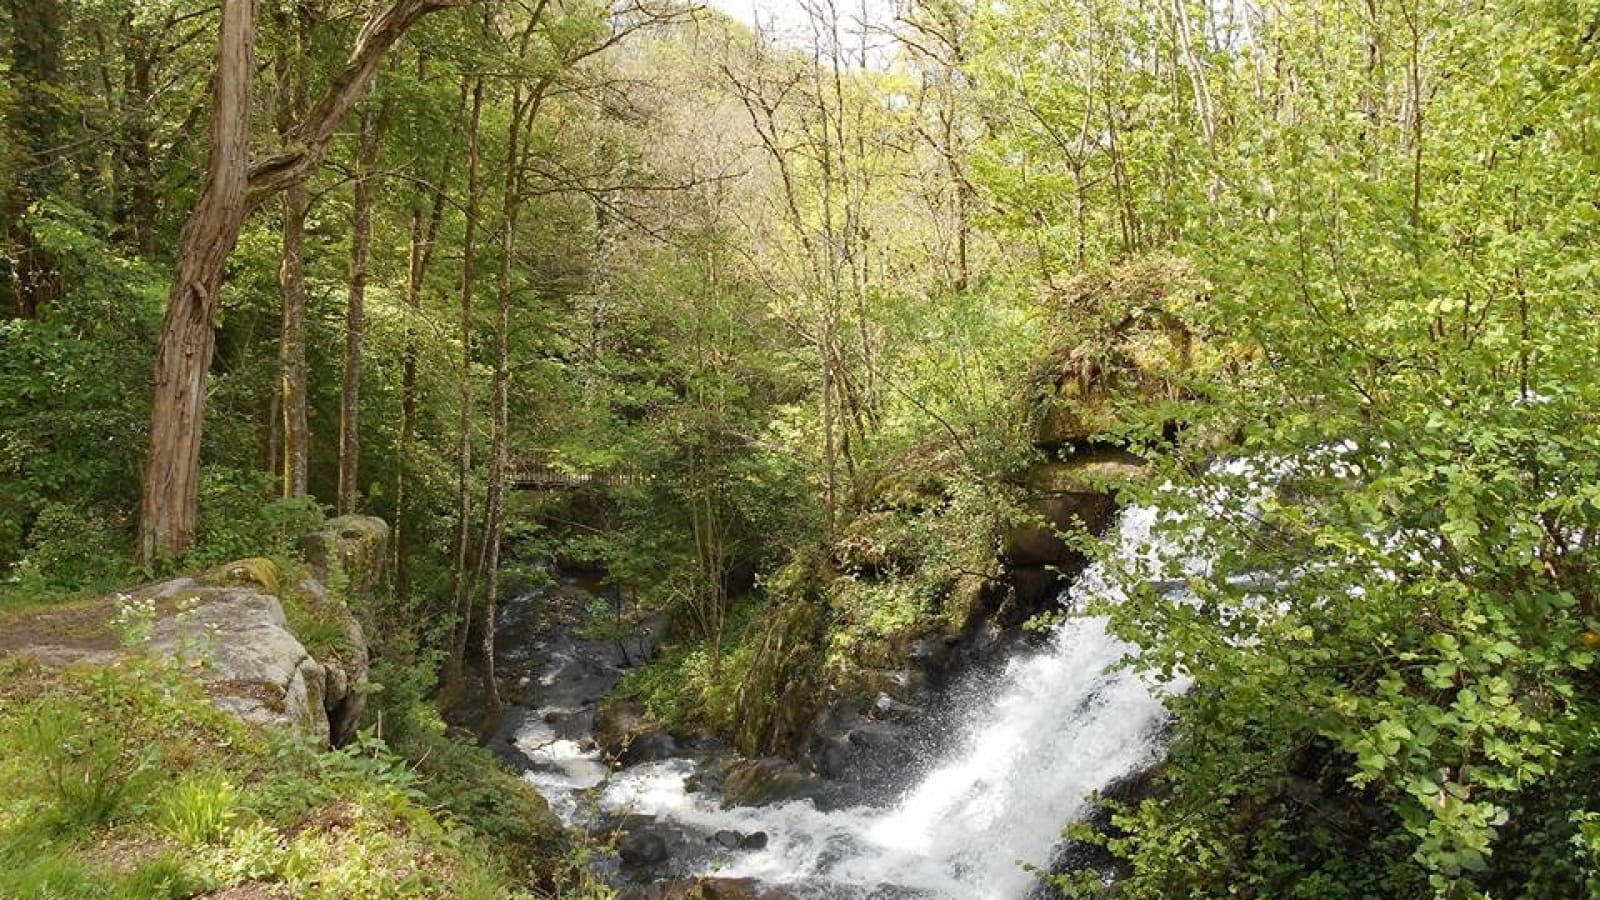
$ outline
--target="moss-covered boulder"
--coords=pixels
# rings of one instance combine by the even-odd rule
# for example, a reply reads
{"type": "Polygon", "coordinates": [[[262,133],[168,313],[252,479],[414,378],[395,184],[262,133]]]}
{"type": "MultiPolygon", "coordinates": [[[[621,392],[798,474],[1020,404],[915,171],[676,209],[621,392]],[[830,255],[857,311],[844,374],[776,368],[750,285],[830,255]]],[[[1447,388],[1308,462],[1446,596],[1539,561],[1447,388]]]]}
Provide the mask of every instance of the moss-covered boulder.
{"type": "Polygon", "coordinates": [[[384,520],[374,517],[351,515],[330,520],[320,529],[300,538],[299,548],[312,577],[331,589],[344,591],[349,600],[362,601],[370,600],[381,586],[386,567],[385,562],[391,529],[384,520]]]}

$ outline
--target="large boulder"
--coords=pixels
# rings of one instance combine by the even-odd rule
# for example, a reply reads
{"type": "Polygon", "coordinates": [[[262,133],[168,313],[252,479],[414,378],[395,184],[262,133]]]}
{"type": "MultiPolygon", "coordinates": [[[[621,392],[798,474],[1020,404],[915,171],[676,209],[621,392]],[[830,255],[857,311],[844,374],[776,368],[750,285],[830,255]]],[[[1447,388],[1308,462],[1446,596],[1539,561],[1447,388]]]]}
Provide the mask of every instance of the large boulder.
{"type": "Polygon", "coordinates": [[[1119,450],[1103,450],[1069,455],[1059,460],[1038,463],[1028,473],[1028,484],[1034,495],[1029,505],[1036,518],[1034,522],[1013,528],[1007,533],[1003,553],[1004,561],[1014,569],[1054,567],[1070,573],[1083,565],[1084,558],[1060,536],[1081,530],[1095,536],[1103,535],[1114,520],[1116,508],[1115,493],[1117,486],[1138,478],[1142,472],[1142,462],[1135,455],[1119,450]]]}
{"type": "Polygon", "coordinates": [[[329,667],[316,660],[291,630],[280,599],[259,587],[244,585],[211,586],[184,578],[147,588],[134,597],[181,598],[178,610],[154,621],[147,649],[158,656],[180,660],[198,674],[214,704],[248,722],[291,726],[330,741],[334,731],[328,708],[345,704],[350,687],[347,676],[337,676],[330,685],[329,667]]]}
{"type": "Polygon", "coordinates": [[[667,730],[651,717],[642,704],[633,699],[613,696],[600,703],[594,716],[594,738],[606,758],[620,768],[671,757],[677,754],[678,748],[675,740],[667,730]]]}
{"type": "Polygon", "coordinates": [[[0,623],[0,650],[30,655],[46,665],[109,665],[140,651],[181,666],[198,676],[214,704],[248,722],[291,727],[337,746],[354,738],[365,707],[369,661],[366,637],[349,601],[364,605],[378,587],[389,527],[379,519],[346,516],[303,540],[310,573],[295,578],[267,559],[246,559],[196,576],[175,578],[121,593],[38,610],[0,623]]]}

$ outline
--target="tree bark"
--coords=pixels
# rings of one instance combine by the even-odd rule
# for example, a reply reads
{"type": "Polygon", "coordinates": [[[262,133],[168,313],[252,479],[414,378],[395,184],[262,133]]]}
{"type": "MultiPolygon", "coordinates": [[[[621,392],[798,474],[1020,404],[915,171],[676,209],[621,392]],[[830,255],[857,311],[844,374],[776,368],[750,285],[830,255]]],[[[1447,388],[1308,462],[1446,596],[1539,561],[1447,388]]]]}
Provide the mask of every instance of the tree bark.
{"type": "Polygon", "coordinates": [[[151,562],[185,552],[193,545],[196,529],[200,442],[205,403],[206,377],[215,348],[213,320],[226,261],[233,250],[246,215],[250,125],[250,93],[254,55],[256,0],[222,0],[209,163],[200,199],[181,232],[177,269],[170,292],[157,358],[149,452],[145,462],[138,551],[140,561],[151,562]]]}
{"type": "MultiPolygon", "coordinates": [[[[512,114],[507,133],[507,163],[504,177],[497,290],[496,351],[492,398],[492,432],[482,563],[486,581],[486,602],[481,656],[487,702],[491,712],[498,712],[502,705],[497,686],[495,653],[501,546],[504,534],[504,504],[506,476],[509,464],[509,343],[512,288],[512,261],[522,194],[522,132],[525,121],[531,121],[541,102],[546,81],[539,84],[531,97],[525,98],[520,84],[513,88],[512,114]]],[[[531,24],[521,44],[525,56],[531,24]]]]}
{"type": "MultiPolygon", "coordinates": [[[[420,205],[414,207],[410,218],[408,272],[405,302],[411,319],[407,323],[402,365],[400,449],[396,470],[395,519],[392,535],[395,557],[396,588],[402,599],[409,594],[409,568],[404,539],[404,524],[408,520],[407,509],[408,466],[411,449],[415,443],[417,415],[418,375],[418,348],[413,321],[421,316],[423,286],[441,224],[445,205],[444,185],[449,179],[453,156],[446,155],[442,168],[431,191],[431,208],[425,220],[420,205]]],[[[426,53],[419,54],[417,66],[418,81],[426,75],[426,53]]],[[[465,112],[469,87],[463,82],[458,114],[465,112]]]]}
{"type": "Polygon", "coordinates": [[[281,435],[283,456],[278,469],[281,497],[303,497],[309,492],[309,469],[308,374],[306,356],[305,318],[306,294],[304,268],[304,232],[309,200],[304,185],[293,185],[285,191],[283,200],[282,245],[279,279],[282,299],[282,317],[279,346],[281,435]]]}
{"type": "MultiPolygon", "coordinates": [[[[281,324],[279,342],[279,381],[282,446],[283,458],[278,462],[280,496],[290,498],[308,495],[310,444],[305,324],[306,293],[304,232],[309,206],[308,193],[302,181],[287,186],[283,193],[279,279],[281,302],[281,324]]],[[[276,128],[280,142],[287,145],[308,103],[307,58],[315,14],[305,2],[281,9],[278,15],[284,34],[293,36],[276,61],[276,128]]]]}
{"type": "Polygon", "coordinates": [[[203,193],[180,238],[179,259],[158,354],[150,449],[145,465],[138,554],[144,563],[180,554],[193,547],[205,385],[215,341],[212,324],[224,270],[249,210],[273,195],[301,182],[319,165],[340,121],[369,87],[382,56],[423,14],[464,4],[468,0],[398,0],[371,13],[345,66],[333,77],[328,92],[294,131],[295,143],[260,165],[249,167],[249,112],[255,29],[255,0],[224,0],[215,89],[211,160],[203,193]]]}
{"type": "Polygon", "coordinates": [[[125,19],[128,65],[123,101],[124,137],[121,148],[125,169],[130,183],[125,199],[124,225],[142,254],[151,255],[155,252],[159,203],[151,152],[154,131],[149,110],[154,101],[153,72],[156,60],[147,29],[136,22],[130,12],[125,19]]]}
{"type": "Polygon", "coordinates": [[[459,690],[470,633],[473,587],[473,574],[468,562],[471,527],[472,502],[471,495],[473,394],[471,380],[472,360],[472,318],[475,282],[477,216],[479,207],[479,139],[484,83],[482,75],[473,80],[467,137],[467,187],[460,297],[461,366],[459,372],[459,417],[457,534],[453,578],[453,597],[456,614],[455,630],[446,676],[446,694],[459,690]]]}
{"type": "Polygon", "coordinates": [[[340,515],[355,512],[359,485],[360,443],[359,412],[365,320],[365,301],[370,253],[372,200],[370,179],[379,154],[379,113],[369,106],[363,114],[354,193],[353,231],[346,322],[346,338],[341,399],[338,491],[337,508],[340,515]]]}

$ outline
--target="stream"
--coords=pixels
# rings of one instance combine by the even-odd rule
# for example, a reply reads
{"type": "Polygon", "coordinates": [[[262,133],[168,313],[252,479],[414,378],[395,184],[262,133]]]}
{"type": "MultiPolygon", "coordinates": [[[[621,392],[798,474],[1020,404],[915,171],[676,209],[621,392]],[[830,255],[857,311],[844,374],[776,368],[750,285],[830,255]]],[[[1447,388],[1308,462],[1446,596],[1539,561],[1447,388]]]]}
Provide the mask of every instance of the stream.
{"type": "MultiPolygon", "coordinates": [[[[967,677],[947,691],[939,726],[948,733],[887,802],[819,803],[807,798],[758,807],[725,807],[720,793],[699,783],[713,762],[702,753],[666,746],[656,759],[611,772],[592,739],[595,704],[648,649],[581,639],[567,628],[547,629],[513,651],[527,671],[523,705],[513,709],[496,740],[569,825],[592,829],[619,825],[647,836],[622,847],[633,859],[607,873],[622,885],[702,876],[746,880],[780,897],[879,900],[1025,900],[1037,888],[1036,878],[1022,864],[1048,867],[1059,848],[1061,828],[1085,812],[1085,796],[1149,767],[1160,754],[1167,715],[1160,701],[1134,674],[1114,668],[1131,648],[1108,635],[1104,619],[1070,615],[1040,644],[1017,652],[1000,667],[967,677]]],[[[507,626],[513,633],[536,606],[577,607],[591,597],[579,583],[571,582],[507,608],[507,626]]],[[[1150,554],[1153,511],[1135,508],[1122,513],[1118,543],[1124,553],[1150,554]]],[[[1062,599],[1069,609],[1111,590],[1098,567],[1090,567],[1062,599]]]]}

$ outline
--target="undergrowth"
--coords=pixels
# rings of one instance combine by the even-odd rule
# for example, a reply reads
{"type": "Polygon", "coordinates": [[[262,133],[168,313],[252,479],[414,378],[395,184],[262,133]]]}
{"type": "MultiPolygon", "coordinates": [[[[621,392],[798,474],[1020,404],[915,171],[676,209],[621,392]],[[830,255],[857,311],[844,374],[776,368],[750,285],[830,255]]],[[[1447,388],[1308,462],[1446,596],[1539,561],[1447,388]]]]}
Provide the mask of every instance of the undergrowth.
{"type": "Polygon", "coordinates": [[[541,800],[482,749],[452,741],[430,709],[414,704],[404,715],[403,746],[392,746],[371,731],[340,752],[323,752],[286,732],[252,729],[212,707],[186,674],[143,659],[102,668],[50,671],[25,660],[0,662],[0,896],[9,900],[154,900],[187,897],[237,884],[264,883],[297,898],[539,898],[565,849],[561,833],[541,800]]]}

